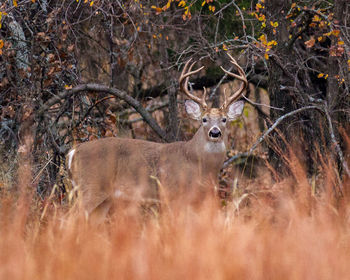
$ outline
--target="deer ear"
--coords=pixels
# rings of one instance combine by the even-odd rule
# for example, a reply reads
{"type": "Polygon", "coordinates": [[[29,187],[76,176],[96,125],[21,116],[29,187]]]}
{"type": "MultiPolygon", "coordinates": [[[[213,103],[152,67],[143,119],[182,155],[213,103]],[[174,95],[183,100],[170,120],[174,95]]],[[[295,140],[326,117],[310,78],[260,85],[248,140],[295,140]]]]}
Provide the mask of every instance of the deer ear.
{"type": "Polygon", "coordinates": [[[196,120],[200,120],[201,118],[202,113],[201,108],[199,104],[192,100],[186,100],[185,103],[185,108],[187,113],[191,118],[196,120]]]}
{"type": "Polygon", "coordinates": [[[233,103],[228,107],[227,115],[229,120],[231,121],[235,119],[242,114],[244,106],[244,102],[242,101],[238,101],[233,103]]]}

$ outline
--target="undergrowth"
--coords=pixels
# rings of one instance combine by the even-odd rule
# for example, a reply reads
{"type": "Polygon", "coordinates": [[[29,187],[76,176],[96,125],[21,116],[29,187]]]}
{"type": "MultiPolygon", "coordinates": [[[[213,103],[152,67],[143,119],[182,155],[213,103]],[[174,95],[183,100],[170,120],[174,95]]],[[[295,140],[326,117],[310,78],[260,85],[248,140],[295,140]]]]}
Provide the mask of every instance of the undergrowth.
{"type": "MultiPolygon", "coordinates": [[[[70,213],[52,197],[42,202],[33,191],[25,191],[15,197],[10,190],[2,190],[0,209],[0,279],[347,279],[350,274],[350,228],[349,179],[339,177],[334,165],[325,160],[321,163],[318,178],[309,178],[297,159],[291,153],[288,160],[292,175],[269,185],[258,185],[254,181],[234,189],[230,199],[224,203],[217,197],[208,197],[197,206],[181,203],[161,205],[160,209],[150,209],[146,211],[134,203],[119,206],[104,224],[97,226],[90,226],[84,216],[70,213]]],[[[19,181],[30,182],[24,179],[19,181]]]]}

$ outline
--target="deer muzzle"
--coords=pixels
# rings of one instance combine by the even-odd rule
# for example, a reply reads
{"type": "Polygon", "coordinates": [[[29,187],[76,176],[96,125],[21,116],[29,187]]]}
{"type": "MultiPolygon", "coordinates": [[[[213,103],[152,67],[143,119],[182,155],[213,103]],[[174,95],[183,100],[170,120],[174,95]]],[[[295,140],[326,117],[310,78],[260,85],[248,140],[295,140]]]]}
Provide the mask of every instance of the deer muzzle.
{"type": "Polygon", "coordinates": [[[217,127],[216,126],[212,127],[209,131],[209,137],[214,140],[218,140],[222,135],[221,130],[217,127]]]}

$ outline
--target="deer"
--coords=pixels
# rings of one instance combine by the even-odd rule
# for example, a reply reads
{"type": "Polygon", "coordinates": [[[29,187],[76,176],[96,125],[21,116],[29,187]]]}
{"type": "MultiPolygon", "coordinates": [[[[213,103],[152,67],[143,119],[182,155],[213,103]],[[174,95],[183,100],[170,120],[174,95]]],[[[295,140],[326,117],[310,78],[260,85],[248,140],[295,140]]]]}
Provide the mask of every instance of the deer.
{"type": "Polygon", "coordinates": [[[200,72],[205,66],[192,70],[195,63],[190,59],[185,64],[178,81],[180,89],[187,97],[184,103],[186,113],[191,119],[202,122],[194,136],[189,141],[179,141],[171,143],[161,143],[137,139],[110,137],[81,143],[71,149],[66,156],[66,164],[73,187],[78,190],[79,201],[87,216],[94,215],[103,220],[114,204],[121,198],[146,199],[157,199],[159,195],[159,183],[171,197],[178,195],[182,197],[196,197],[196,194],[204,194],[218,186],[218,175],[223,165],[228,147],[228,124],[241,115],[245,103],[239,99],[249,84],[243,70],[232,56],[228,54],[231,63],[237,68],[238,74],[233,73],[220,66],[226,74],[239,80],[241,86],[228,97],[224,94],[224,102],[220,108],[210,108],[206,102],[206,91],[204,87],[202,97],[198,97],[188,89],[189,77],[200,72]]]}

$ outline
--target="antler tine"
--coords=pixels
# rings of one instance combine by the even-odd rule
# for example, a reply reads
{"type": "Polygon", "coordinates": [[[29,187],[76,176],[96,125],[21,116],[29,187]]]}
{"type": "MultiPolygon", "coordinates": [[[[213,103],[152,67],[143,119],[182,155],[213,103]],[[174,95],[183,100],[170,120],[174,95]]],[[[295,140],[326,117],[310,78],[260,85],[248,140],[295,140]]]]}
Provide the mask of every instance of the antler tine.
{"type": "Polygon", "coordinates": [[[204,92],[202,99],[190,93],[188,89],[188,84],[189,78],[190,76],[199,72],[205,67],[203,66],[195,70],[191,71],[196,62],[194,62],[189,66],[190,63],[192,59],[189,59],[185,64],[185,65],[182,72],[181,73],[179,80],[180,89],[191,99],[198,103],[204,108],[208,107],[205,101],[206,91],[205,89],[204,92]]]}
{"type": "Polygon", "coordinates": [[[230,60],[231,63],[235,66],[236,66],[239,73],[239,75],[233,73],[228,71],[221,66],[221,68],[226,74],[235,78],[236,78],[243,82],[242,83],[239,89],[232,95],[227,99],[225,94],[224,108],[230,105],[231,103],[239,98],[244,90],[247,88],[248,84],[244,71],[238,64],[236,60],[229,54],[226,54],[229,56],[230,60]]]}
{"type": "Polygon", "coordinates": [[[205,108],[207,105],[205,100],[206,100],[207,91],[206,87],[203,87],[203,93],[202,100],[202,104],[205,104],[205,108]]]}

